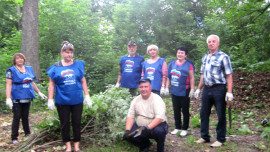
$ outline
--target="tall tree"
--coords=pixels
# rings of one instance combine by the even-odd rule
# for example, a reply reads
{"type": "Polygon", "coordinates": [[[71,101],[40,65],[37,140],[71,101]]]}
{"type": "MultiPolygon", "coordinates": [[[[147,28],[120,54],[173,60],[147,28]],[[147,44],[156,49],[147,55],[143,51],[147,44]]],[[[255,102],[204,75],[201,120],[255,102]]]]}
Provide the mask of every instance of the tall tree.
{"type": "Polygon", "coordinates": [[[38,48],[39,44],[39,40],[38,29],[39,29],[38,25],[39,21],[38,22],[39,11],[38,4],[38,0],[24,0],[23,2],[23,6],[22,25],[22,44],[21,51],[26,57],[26,64],[32,66],[34,70],[37,79],[41,79],[40,69],[39,52],[38,48]]]}

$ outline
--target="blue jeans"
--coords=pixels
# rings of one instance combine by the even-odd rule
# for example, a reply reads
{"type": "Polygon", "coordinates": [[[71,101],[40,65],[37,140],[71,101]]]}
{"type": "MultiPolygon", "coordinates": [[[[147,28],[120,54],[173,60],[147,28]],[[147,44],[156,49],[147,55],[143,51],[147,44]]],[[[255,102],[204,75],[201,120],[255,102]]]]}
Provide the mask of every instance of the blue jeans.
{"type": "MultiPolygon", "coordinates": [[[[148,135],[141,135],[137,137],[128,138],[127,141],[131,143],[140,148],[140,150],[141,150],[149,146],[150,144],[150,138],[155,140],[157,143],[157,152],[164,152],[164,144],[166,136],[166,135],[168,132],[168,126],[166,122],[163,122],[159,124],[159,125],[152,129],[148,135]]],[[[131,130],[132,132],[138,128],[137,124],[135,122],[131,130]]]]}
{"type": "Polygon", "coordinates": [[[211,113],[211,109],[214,104],[215,107],[217,112],[218,118],[218,123],[216,127],[217,139],[219,142],[224,143],[226,140],[226,104],[225,100],[226,90],[226,85],[220,84],[219,85],[215,85],[211,87],[209,87],[205,86],[203,90],[202,99],[202,104],[200,113],[201,121],[201,138],[205,139],[206,141],[210,141],[209,130],[209,117],[211,113]]]}

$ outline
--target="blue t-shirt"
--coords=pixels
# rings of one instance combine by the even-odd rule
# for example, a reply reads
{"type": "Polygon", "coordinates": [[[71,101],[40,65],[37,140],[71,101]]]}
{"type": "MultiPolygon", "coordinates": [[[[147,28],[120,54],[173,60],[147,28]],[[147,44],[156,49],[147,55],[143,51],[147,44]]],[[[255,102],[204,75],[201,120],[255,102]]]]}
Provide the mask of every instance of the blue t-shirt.
{"type": "Polygon", "coordinates": [[[144,61],[142,65],[143,67],[144,78],[149,78],[151,81],[151,85],[153,90],[155,90],[160,91],[162,80],[162,67],[165,60],[164,58],[160,58],[154,63],[149,64],[147,61],[144,61]]]}
{"type": "MultiPolygon", "coordinates": [[[[193,64],[191,61],[187,61],[187,60],[181,65],[180,66],[176,64],[176,63],[175,59],[174,61],[171,61],[169,66],[168,69],[168,78],[170,79],[171,87],[171,93],[176,96],[186,96],[186,89],[190,89],[190,82],[188,81],[189,71],[190,67],[194,65],[193,64]]],[[[194,67],[193,68],[194,70],[194,67]]]]}
{"type": "Polygon", "coordinates": [[[142,63],[144,60],[144,58],[142,56],[138,55],[134,57],[130,57],[126,56],[121,57],[120,61],[121,71],[121,87],[130,88],[138,88],[140,77],[141,79],[142,67],[142,63]]]}
{"type": "Polygon", "coordinates": [[[79,104],[83,102],[83,91],[81,81],[85,74],[84,71],[84,62],[80,61],[74,61],[74,63],[73,64],[68,66],[54,65],[47,69],[47,73],[54,82],[55,84],[55,92],[56,90],[55,97],[55,104],[58,105],[74,105],[79,104]]]}
{"type": "Polygon", "coordinates": [[[34,72],[31,66],[25,66],[26,72],[27,73],[21,73],[14,65],[7,70],[7,72],[11,71],[12,75],[12,91],[11,89],[12,100],[25,99],[30,99],[35,98],[35,95],[33,87],[31,83],[34,80],[35,76],[34,72]]]}

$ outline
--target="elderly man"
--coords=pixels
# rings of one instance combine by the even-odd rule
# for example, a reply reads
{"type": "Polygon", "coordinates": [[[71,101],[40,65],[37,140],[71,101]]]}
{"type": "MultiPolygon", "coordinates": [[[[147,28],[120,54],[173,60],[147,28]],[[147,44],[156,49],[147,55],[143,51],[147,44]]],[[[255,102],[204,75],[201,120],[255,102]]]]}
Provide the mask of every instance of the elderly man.
{"type": "Polygon", "coordinates": [[[211,35],[207,37],[207,42],[209,51],[202,59],[200,82],[194,96],[198,99],[200,93],[200,89],[204,86],[202,97],[202,104],[200,113],[201,121],[201,128],[200,130],[201,134],[201,138],[195,143],[203,143],[210,142],[209,129],[209,118],[211,111],[211,107],[214,105],[216,109],[218,117],[218,123],[216,129],[217,137],[217,141],[212,144],[211,147],[220,147],[226,140],[225,135],[226,137],[226,103],[229,107],[233,99],[232,89],[233,87],[233,79],[232,75],[233,71],[231,65],[230,57],[223,52],[219,50],[219,45],[220,43],[218,35],[211,35]]]}
{"type": "Polygon", "coordinates": [[[127,116],[126,123],[126,131],[123,138],[124,139],[133,144],[139,148],[141,152],[145,152],[149,150],[149,149],[152,144],[149,139],[152,138],[157,142],[157,152],[164,152],[164,144],[166,136],[168,132],[168,126],[166,121],[167,119],[165,113],[166,109],[165,104],[160,96],[156,94],[151,92],[152,88],[150,79],[146,78],[142,78],[144,79],[139,80],[139,89],[140,95],[133,99],[127,116]],[[133,121],[136,117],[136,122],[133,121]]]}
{"type": "Polygon", "coordinates": [[[138,87],[138,83],[141,77],[142,69],[142,63],[144,60],[144,58],[142,56],[138,55],[136,55],[137,46],[135,42],[134,41],[130,41],[129,40],[127,49],[129,54],[122,57],[121,56],[120,63],[120,72],[118,76],[118,79],[116,84],[116,88],[119,88],[120,86],[125,88],[129,88],[130,93],[134,96],[136,95],[136,91],[138,87]]]}

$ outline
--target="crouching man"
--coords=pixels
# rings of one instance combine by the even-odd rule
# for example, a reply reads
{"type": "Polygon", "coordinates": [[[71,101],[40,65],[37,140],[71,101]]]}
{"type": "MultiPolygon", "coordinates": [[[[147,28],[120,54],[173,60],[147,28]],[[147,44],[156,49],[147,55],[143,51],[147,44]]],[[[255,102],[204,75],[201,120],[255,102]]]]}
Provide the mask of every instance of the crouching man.
{"type": "Polygon", "coordinates": [[[167,119],[165,113],[166,109],[165,104],[160,96],[156,94],[151,92],[152,88],[150,79],[144,78],[139,81],[139,89],[140,95],[133,99],[130,106],[126,121],[126,131],[123,138],[124,139],[140,148],[140,152],[144,152],[148,151],[152,144],[149,139],[154,139],[157,143],[157,152],[164,152],[164,144],[166,136],[168,132],[168,126],[166,121],[167,119]],[[136,123],[134,121],[136,117],[136,123]]]}

